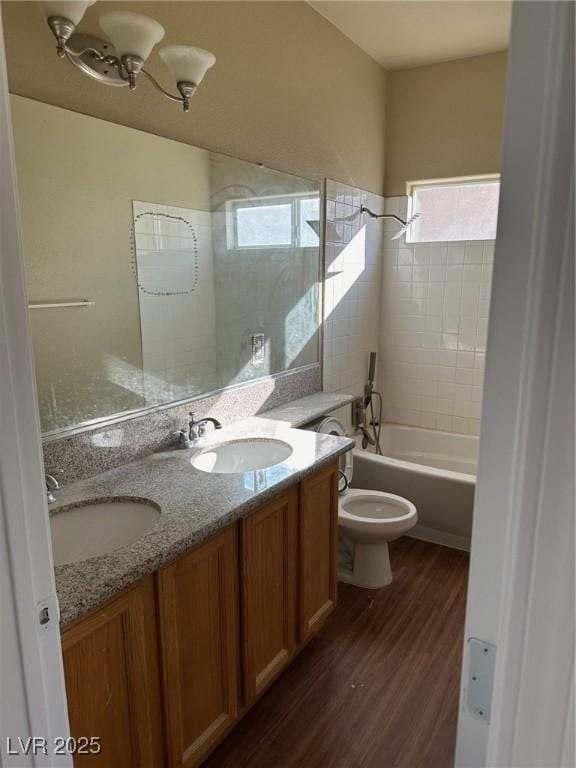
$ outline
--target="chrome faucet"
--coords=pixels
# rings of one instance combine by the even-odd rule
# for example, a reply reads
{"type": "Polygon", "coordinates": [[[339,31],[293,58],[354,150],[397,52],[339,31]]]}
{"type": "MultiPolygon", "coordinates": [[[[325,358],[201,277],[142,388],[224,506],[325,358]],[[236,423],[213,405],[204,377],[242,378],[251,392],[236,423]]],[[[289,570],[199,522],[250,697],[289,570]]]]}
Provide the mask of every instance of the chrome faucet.
{"type": "Polygon", "coordinates": [[[52,504],[56,502],[56,499],[53,492],[59,488],[60,486],[58,482],[54,476],[50,474],[45,474],[45,481],[47,493],[47,498],[48,504],[52,504]]]}
{"type": "Polygon", "coordinates": [[[205,436],[206,430],[206,426],[208,423],[212,423],[215,429],[222,429],[222,423],[213,417],[206,417],[196,421],[194,416],[194,412],[190,412],[189,433],[189,442],[205,436]]]}

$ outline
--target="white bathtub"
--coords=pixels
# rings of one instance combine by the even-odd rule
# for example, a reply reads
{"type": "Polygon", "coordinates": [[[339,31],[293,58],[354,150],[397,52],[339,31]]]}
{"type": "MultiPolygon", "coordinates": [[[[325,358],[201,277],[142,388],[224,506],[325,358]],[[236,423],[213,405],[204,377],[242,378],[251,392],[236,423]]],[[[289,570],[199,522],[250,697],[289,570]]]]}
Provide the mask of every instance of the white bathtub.
{"type": "Polygon", "coordinates": [[[361,438],[356,439],[358,447],[354,452],[354,472],[351,487],[391,492],[403,496],[414,503],[418,512],[418,524],[408,535],[468,551],[470,546],[478,448],[478,437],[459,435],[414,427],[386,424],[382,428],[380,444],[384,455],[378,456],[361,448],[361,438]]]}

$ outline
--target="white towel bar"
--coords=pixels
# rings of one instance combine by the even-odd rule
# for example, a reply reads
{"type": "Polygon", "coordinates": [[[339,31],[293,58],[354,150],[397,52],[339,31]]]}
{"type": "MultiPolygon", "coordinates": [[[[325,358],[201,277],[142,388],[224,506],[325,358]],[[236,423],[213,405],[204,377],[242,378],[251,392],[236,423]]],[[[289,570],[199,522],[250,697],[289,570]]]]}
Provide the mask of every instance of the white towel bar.
{"type": "Polygon", "coordinates": [[[32,302],[28,304],[29,309],[59,308],[70,307],[86,307],[95,305],[95,301],[86,299],[76,300],[57,302],[32,302]]]}

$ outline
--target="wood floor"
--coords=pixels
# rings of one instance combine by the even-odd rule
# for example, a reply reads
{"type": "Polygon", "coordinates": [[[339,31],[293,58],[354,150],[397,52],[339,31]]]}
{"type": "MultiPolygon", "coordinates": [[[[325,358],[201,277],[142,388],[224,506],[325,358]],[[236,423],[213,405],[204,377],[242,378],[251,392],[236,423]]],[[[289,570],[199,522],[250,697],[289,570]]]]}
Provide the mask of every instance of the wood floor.
{"type": "Polygon", "coordinates": [[[339,604],[329,622],[206,762],[204,768],[450,768],[453,764],[468,565],[468,554],[404,537],[390,546],[394,581],[389,587],[373,592],[339,584],[339,604]]]}

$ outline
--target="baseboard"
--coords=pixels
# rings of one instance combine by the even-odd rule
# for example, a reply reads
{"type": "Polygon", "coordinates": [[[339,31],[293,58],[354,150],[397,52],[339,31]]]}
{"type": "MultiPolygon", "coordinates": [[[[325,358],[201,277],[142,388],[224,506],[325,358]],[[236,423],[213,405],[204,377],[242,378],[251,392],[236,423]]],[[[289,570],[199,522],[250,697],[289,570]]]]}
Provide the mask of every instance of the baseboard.
{"type": "Polygon", "coordinates": [[[432,543],[438,544],[446,547],[470,552],[471,542],[470,537],[461,536],[431,528],[417,524],[410,532],[406,534],[407,536],[432,543]]]}

